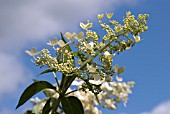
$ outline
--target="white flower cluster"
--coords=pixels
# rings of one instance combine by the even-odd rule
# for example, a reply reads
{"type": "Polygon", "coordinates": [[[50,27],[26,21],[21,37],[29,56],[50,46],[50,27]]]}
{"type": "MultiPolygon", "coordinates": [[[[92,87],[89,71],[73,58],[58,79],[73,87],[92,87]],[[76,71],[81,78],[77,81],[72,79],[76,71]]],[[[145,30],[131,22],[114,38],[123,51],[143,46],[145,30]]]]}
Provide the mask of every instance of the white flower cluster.
{"type": "MultiPolygon", "coordinates": [[[[55,51],[56,55],[55,57],[52,57],[48,49],[44,49],[39,52],[38,53],[34,47],[31,51],[26,50],[26,53],[34,57],[35,61],[35,65],[42,67],[46,66],[50,69],[54,69],[54,71],[63,73],[68,78],[61,78],[64,79],[60,82],[68,82],[61,86],[58,82],[59,90],[65,89],[66,90],[68,89],[72,81],[74,86],[75,84],[78,88],[80,90],[70,94],[76,96],[80,99],[83,105],[85,110],[85,114],[101,114],[102,112],[97,107],[100,103],[104,108],[108,108],[113,110],[117,108],[117,104],[123,100],[125,107],[128,99],[128,95],[132,93],[130,89],[134,86],[134,82],[123,82],[123,79],[119,75],[125,71],[125,67],[118,67],[118,65],[113,65],[113,60],[116,54],[117,54],[133,47],[136,43],[141,41],[140,34],[148,29],[146,25],[146,21],[148,17],[147,13],[143,15],[140,14],[137,19],[129,12],[127,12],[122,24],[120,24],[116,21],[111,19],[113,15],[112,13],[107,13],[106,15],[109,20],[109,24],[103,23],[102,20],[105,14],[99,14],[98,17],[99,23],[102,29],[106,31],[106,33],[103,37],[96,33],[95,31],[89,30],[92,27],[93,23],[89,21],[85,24],[81,22],[80,27],[86,32],[72,33],[66,32],[63,37],[61,33],[61,41],[55,38],[47,43],[48,45],[52,46],[55,51]],[[81,82],[76,81],[78,80],[73,81],[76,77],[82,80],[81,82]],[[69,82],[70,76],[71,78],[71,82],[69,82]],[[133,35],[133,39],[131,38],[133,35]],[[39,54],[39,56],[35,56],[39,54]]],[[[73,89],[69,89],[68,93],[70,91],[73,89]]]]}
{"type": "MultiPolygon", "coordinates": [[[[99,105],[103,105],[104,108],[108,108],[112,110],[115,110],[117,108],[116,104],[122,100],[122,102],[123,100],[125,107],[128,99],[128,95],[132,93],[131,89],[134,85],[134,82],[126,82],[128,83],[122,82],[114,82],[116,81],[108,82],[104,81],[101,85],[102,92],[101,92],[97,95],[99,102],[99,104],[95,96],[92,92],[87,89],[86,90],[85,92],[81,90],[75,92],[68,95],[73,95],[79,98],[81,101],[85,110],[85,114],[102,114],[102,111],[97,108],[101,106],[99,105]]],[[[83,81],[75,80],[72,84],[73,86],[77,86],[79,90],[81,88],[82,88],[83,81]]],[[[72,91],[71,87],[67,92],[68,92],[72,91]]]]}

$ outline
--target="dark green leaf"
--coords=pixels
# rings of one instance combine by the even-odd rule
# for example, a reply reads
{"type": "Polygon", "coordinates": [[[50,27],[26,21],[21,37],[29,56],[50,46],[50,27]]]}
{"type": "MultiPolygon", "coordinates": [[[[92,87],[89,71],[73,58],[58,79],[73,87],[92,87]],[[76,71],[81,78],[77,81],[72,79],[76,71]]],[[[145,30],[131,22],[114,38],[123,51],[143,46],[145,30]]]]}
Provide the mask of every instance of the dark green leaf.
{"type": "Polygon", "coordinates": [[[31,112],[33,111],[32,110],[28,110],[23,114],[35,114],[31,112]]]}
{"type": "Polygon", "coordinates": [[[63,34],[60,32],[61,38],[64,42],[65,43],[67,43],[65,39],[64,38],[63,34]]]}
{"type": "Polygon", "coordinates": [[[38,75],[38,76],[46,73],[52,72],[56,72],[56,70],[54,69],[48,69],[46,70],[45,70],[38,75]]]}
{"type": "Polygon", "coordinates": [[[56,90],[56,86],[55,88],[53,85],[46,81],[38,81],[36,82],[35,82],[25,89],[25,90],[21,96],[18,104],[16,107],[16,109],[22,105],[27,101],[34,95],[39,92],[45,89],[51,89],[56,90]]]}
{"type": "Polygon", "coordinates": [[[43,106],[42,114],[49,114],[50,110],[51,112],[52,107],[50,107],[51,98],[49,99],[48,99],[44,107],[43,106]]]}
{"type": "Polygon", "coordinates": [[[62,102],[63,109],[65,113],[66,114],[84,114],[84,110],[81,102],[78,98],[73,96],[68,96],[70,97],[65,97],[61,99],[61,104],[62,102]]]}

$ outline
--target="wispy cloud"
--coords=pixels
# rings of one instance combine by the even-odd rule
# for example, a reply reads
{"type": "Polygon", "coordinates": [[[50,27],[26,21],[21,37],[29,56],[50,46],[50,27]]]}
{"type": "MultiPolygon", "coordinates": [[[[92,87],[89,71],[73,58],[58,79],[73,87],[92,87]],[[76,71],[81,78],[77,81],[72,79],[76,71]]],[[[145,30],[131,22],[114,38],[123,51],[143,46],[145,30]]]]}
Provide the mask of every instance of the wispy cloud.
{"type": "Polygon", "coordinates": [[[1,0],[0,3],[0,41],[0,58],[1,62],[0,67],[0,76],[4,78],[0,80],[0,98],[5,93],[10,93],[16,90],[19,83],[21,83],[25,80],[24,73],[26,68],[18,61],[15,53],[19,54],[21,51],[29,41],[34,43],[43,40],[51,35],[56,34],[60,31],[69,30],[67,29],[75,30],[77,25],[78,21],[86,17],[90,17],[102,6],[101,2],[96,2],[93,0],[81,0],[83,1],[75,0],[70,0],[72,1],[66,0],[59,1],[53,0],[47,0],[49,1],[39,0],[34,1],[32,0],[23,1],[17,0],[12,1],[10,0],[1,0]]]}
{"type": "Polygon", "coordinates": [[[150,111],[141,113],[139,114],[170,114],[170,101],[165,101],[167,102],[164,102],[160,104],[155,107],[150,111]]]}
{"type": "MultiPolygon", "coordinates": [[[[63,32],[68,31],[72,32],[77,30],[79,22],[84,20],[84,21],[88,19],[92,20],[97,14],[103,12],[110,11],[111,7],[113,9],[124,3],[129,4],[136,2],[136,0],[125,0],[121,1],[117,0],[112,0],[108,1],[102,0],[60,0],[62,1],[54,0],[47,0],[49,1],[41,0],[27,0],[23,1],[19,0],[0,0],[0,41],[0,58],[1,62],[0,67],[0,75],[2,79],[0,81],[0,101],[4,100],[4,95],[8,95],[13,94],[18,92],[18,87],[31,77],[31,72],[26,70],[27,68],[17,58],[17,54],[21,55],[21,53],[28,43],[32,43],[36,44],[38,41],[42,41],[48,38],[57,34],[61,31],[63,32]],[[27,77],[23,76],[27,73],[27,77]]],[[[12,114],[11,111],[4,109],[4,114],[12,114]]]]}
{"type": "MultiPolygon", "coordinates": [[[[12,0],[1,0],[0,3],[0,42],[0,58],[1,62],[0,67],[0,75],[4,77],[4,79],[0,81],[0,94],[6,91],[14,91],[17,87],[18,83],[22,82],[24,71],[25,67],[17,60],[16,53],[20,54],[26,46],[27,45],[32,42],[32,43],[36,44],[36,42],[44,40],[50,36],[53,36],[57,34],[61,31],[75,31],[78,29],[78,25],[81,20],[91,19],[95,16],[97,16],[97,13],[108,11],[111,8],[115,8],[121,4],[126,3],[126,1],[111,0],[107,2],[103,0],[99,1],[93,0],[61,0],[63,1],[51,0],[46,1],[44,0],[28,0],[24,1],[18,0],[10,1],[12,0]],[[8,84],[10,80],[10,85],[5,85],[7,82],[8,84]],[[5,86],[5,88],[3,87],[1,86],[5,86]],[[10,73],[9,71],[10,68],[10,73]]],[[[132,0],[128,1],[128,5],[132,3],[136,0],[132,0]]]]}
{"type": "Polygon", "coordinates": [[[61,31],[74,31],[77,29],[79,22],[80,21],[88,19],[92,19],[98,13],[107,11],[112,8],[113,9],[123,3],[130,4],[134,3],[135,0],[128,0],[128,3],[126,0],[122,1],[114,0],[106,1],[102,0],[98,1],[94,0],[61,0],[63,1],[51,0],[46,1],[44,0],[29,0],[25,1],[15,0],[14,1],[8,0],[1,0],[0,3],[0,38],[0,51],[9,50],[13,49],[14,48],[19,49],[23,47],[29,41],[33,42],[40,41],[44,40],[50,36],[57,34],[61,31]]]}
{"type": "Polygon", "coordinates": [[[12,96],[11,97],[16,95],[17,89],[20,88],[19,86],[24,83],[26,82],[26,80],[30,79],[32,76],[30,72],[26,70],[22,64],[14,57],[13,56],[2,53],[0,53],[0,58],[1,62],[0,67],[0,74],[1,78],[0,83],[0,100],[2,101],[4,97],[4,95],[8,94],[12,94],[12,96]]]}
{"type": "Polygon", "coordinates": [[[0,112],[2,114],[17,114],[17,112],[7,109],[2,109],[0,112]]]}

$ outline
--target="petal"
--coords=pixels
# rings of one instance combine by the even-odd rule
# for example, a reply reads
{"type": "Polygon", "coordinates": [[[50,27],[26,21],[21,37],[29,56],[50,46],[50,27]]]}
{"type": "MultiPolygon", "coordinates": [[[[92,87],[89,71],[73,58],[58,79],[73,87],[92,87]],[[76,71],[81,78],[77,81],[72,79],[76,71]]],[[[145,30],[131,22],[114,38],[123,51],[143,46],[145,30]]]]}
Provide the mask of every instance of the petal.
{"type": "Polygon", "coordinates": [[[135,41],[136,42],[140,42],[141,41],[140,36],[133,36],[135,41]]]}
{"type": "Polygon", "coordinates": [[[83,32],[79,32],[79,34],[77,36],[78,40],[80,40],[84,37],[84,33],[83,32]]]}
{"type": "Polygon", "coordinates": [[[72,35],[70,32],[66,32],[64,36],[67,38],[68,36],[70,38],[72,35]]]}
{"type": "Polygon", "coordinates": [[[71,33],[70,32],[66,32],[64,36],[69,40],[71,40],[73,38],[71,33]]]}
{"type": "Polygon", "coordinates": [[[118,69],[118,65],[115,65],[114,68],[114,72],[116,72],[117,74],[119,67],[118,69]]]}
{"type": "Polygon", "coordinates": [[[32,50],[31,51],[27,50],[25,52],[31,56],[34,56],[40,53],[41,52],[37,52],[36,49],[37,48],[32,48],[32,50]]]}
{"type": "Polygon", "coordinates": [[[81,22],[80,23],[80,27],[84,29],[84,30],[88,30],[86,29],[91,28],[93,23],[87,22],[87,24],[85,24],[81,22]]]}
{"type": "Polygon", "coordinates": [[[88,64],[87,65],[87,70],[92,73],[96,72],[96,68],[93,67],[88,64]]]}
{"type": "Polygon", "coordinates": [[[24,52],[31,56],[33,56],[31,52],[32,51],[27,50],[24,52]]]}
{"type": "Polygon", "coordinates": [[[86,30],[86,29],[85,25],[81,22],[80,23],[80,27],[85,30],[86,30]]]}
{"type": "Polygon", "coordinates": [[[106,13],[106,15],[108,19],[112,18],[113,14],[114,13],[106,13]]]}
{"type": "Polygon", "coordinates": [[[101,20],[104,16],[104,14],[98,14],[98,19],[101,20]]]}
{"type": "Polygon", "coordinates": [[[113,78],[112,76],[106,76],[105,79],[106,82],[111,82],[113,78]]]}
{"type": "Polygon", "coordinates": [[[58,41],[57,37],[56,39],[55,37],[51,42],[52,46],[55,47],[53,46],[57,45],[58,41]]]}
{"type": "Polygon", "coordinates": [[[116,80],[120,82],[124,81],[123,80],[123,78],[116,76],[116,80]]]}
{"type": "Polygon", "coordinates": [[[91,45],[89,44],[87,44],[86,47],[87,49],[92,50],[93,49],[91,45]]]}
{"type": "Polygon", "coordinates": [[[99,81],[94,80],[90,80],[88,81],[92,84],[99,85],[103,83],[103,80],[97,80],[99,81]]]}
{"type": "Polygon", "coordinates": [[[92,46],[90,47],[94,47],[94,43],[92,42],[88,43],[92,46]]]}
{"type": "Polygon", "coordinates": [[[94,80],[96,81],[101,80],[101,76],[99,75],[93,75],[94,80]]]}
{"type": "Polygon", "coordinates": [[[58,44],[60,47],[64,47],[66,45],[63,40],[59,40],[58,44]]]}
{"type": "Polygon", "coordinates": [[[86,28],[91,28],[93,23],[87,23],[86,26],[86,28]]]}
{"type": "Polygon", "coordinates": [[[32,54],[36,53],[36,48],[32,48],[31,52],[32,54]]]}
{"type": "Polygon", "coordinates": [[[104,54],[106,56],[107,56],[111,54],[107,51],[105,51],[104,54]]]}

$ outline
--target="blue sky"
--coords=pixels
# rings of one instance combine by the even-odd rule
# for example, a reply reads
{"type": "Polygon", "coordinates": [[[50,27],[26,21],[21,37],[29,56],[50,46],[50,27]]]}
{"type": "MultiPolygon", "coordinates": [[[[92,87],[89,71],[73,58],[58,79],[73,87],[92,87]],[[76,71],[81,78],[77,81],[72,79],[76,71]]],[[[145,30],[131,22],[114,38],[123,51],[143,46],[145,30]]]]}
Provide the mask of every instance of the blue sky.
{"type": "MultiPolygon", "coordinates": [[[[0,67],[0,78],[1,76],[0,85],[0,114],[19,114],[31,106],[28,102],[27,104],[15,111],[15,107],[21,94],[28,85],[32,83],[31,78],[37,78],[36,76],[41,70],[33,65],[30,60],[32,58],[25,54],[24,50],[29,49],[36,46],[39,50],[43,48],[48,40],[59,34],[60,31],[64,33],[67,31],[73,32],[74,31],[78,33],[80,31],[79,22],[89,19],[94,23],[97,19],[97,14],[100,13],[113,12],[116,19],[120,21],[125,14],[126,11],[130,11],[136,15],[140,13],[148,13],[150,16],[148,22],[149,30],[140,36],[145,39],[133,48],[115,57],[115,62],[126,67],[126,72],[122,75],[125,80],[130,81],[132,80],[136,82],[135,87],[133,90],[133,94],[131,95],[126,108],[121,103],[116,111],[106,110],[108,109],[103,110],[104,114],[170,114],[170,82],[170,72],[169,68],[170,64],[170,47],[169,43],[170,41],[169,36],[170,28],[170,6],[169,8],[170,0],[137,0],[125,0],[121,1],[115,0],[106,1],[102,0],[101,1],[93,0],[64,0],[60,1],[50,0],[46,1],[40,0],[35,1],[31,0],[22,1],[18,0],[0,0],[0,58],[1,62],[0,67]]],[[[47,80],[51,80],[48,77],[47,80]]]]}

